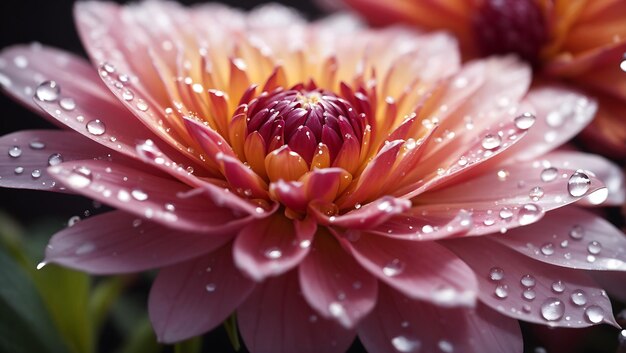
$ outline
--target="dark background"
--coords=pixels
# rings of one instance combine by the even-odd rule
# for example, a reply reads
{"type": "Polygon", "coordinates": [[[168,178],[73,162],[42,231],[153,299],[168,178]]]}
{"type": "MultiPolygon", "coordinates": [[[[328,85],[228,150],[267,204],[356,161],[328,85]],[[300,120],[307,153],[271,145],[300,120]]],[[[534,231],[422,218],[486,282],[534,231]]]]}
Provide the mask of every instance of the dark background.
{"type": "MultiPolygon", "coordinates": [[[[73,24],[72,13],[73,0],[0,0],[0,48],[15,44],[37,41],[47,45],[58,47],[85,56],[73,24]]],[[[85,211],[95,212],[93,202],[77,196],[63,195],[44,192],[4,189],[0,188],[0,213],[5,213],[24,224],[33,224],[43,219],[56,221],[60,228],[69,217],[76,215],[83,216],[85,211]]],[[[564,348],[548,349],[549,353],[572,352],[615,352],[617,331],[606,327],[595,328],[577,331],[571,330],[550,330],[533,325],[523,324],[526,352],[542,352],[534,349],[539,346],[564,348]],[[572,341],[582,346],[572,347],[572,341]],[[547,336],[552,337],[547,341],[541,338],[547,336]],[[580,340],[581,335],[587,339],[580,340]]],[[[55,128],[42,118],[0,94],[0,136],[19,130],[55,128]]],[[[220,328],[204,337],[204,352],[232,352],[224,330],[220,328]]],[[[321,16],[322,12],[310,1],[275,1],[298,9],[311,19],[321,16]]],[[[267,1],[257,0],[222,0],[220,1],[241,8],[249,9],[267,1]]],[[[363,352],[362,347],[356,342],[351,352],[363,352]]],[[[104,341],[120,338],[105,332],[104,341]]],[[[101,351],[105,352],[111,343],[101,342],[101,351]]],[[[201,1],[183,0],[182,3],[188,4],[197,3],[201,1]]],[[[135,288],[140,291],[146,288],[135,288]]],[[[119,3],[127,2],[118,0],[119,3]]]]}

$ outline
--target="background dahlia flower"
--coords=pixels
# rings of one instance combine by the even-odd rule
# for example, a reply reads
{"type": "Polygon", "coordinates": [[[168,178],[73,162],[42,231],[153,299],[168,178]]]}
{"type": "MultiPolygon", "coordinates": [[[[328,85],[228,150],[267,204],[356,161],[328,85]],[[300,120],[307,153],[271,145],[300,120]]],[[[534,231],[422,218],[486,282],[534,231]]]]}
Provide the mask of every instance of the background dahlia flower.
{"type": "MultiPolygon", "coordinates": [[[[448,30],[457,37],[465,59],[495,54],[514,53],[536,66],[536,75],[544,79],[566,82],[582,89],[598,101],[598,110],[595,119],[583,133],[589,148],[622,161],[626,159],[626,2],[619,0],[451,0],[393,0],[387,1],[365,0],[341,0],[367,18],[372,24],[385,25],[396,23],[406,23],[428,30],[448,30]]],[[[553,120],[554,125],[562,120],[553,120]]]]}
{"type": "Polygon", "coordinates": [[[616,280],[626,269],[626,238],[608,222],[579,206],[624,202],[623,178],[619,170],[602,157],[564,150],[553,151],[591,122],[597,103],[581,94],[555,85],[530,89],[531,69],[513,57],[488,58],[461,65],[455,40],[443,33],[423,34],[402,27],[375,31],[360,28],[354,20],[340,16],[309,24],[287,8],[271,4],[248,14],[215,4],[186,8],[167,2],[147,2],[126,6],[87,1],[75,7],[76,24],[94,66],[71,54],[37,44],[5,48],[0,54],[0,83],[8,94],[64,128],[60,130],[21,131],[0,137],[0,186],[82,194],[118,209],[83,220],[52,236],[44,260],[96,274],[126,273],[160,268],[149,298],[150,317],[160,342],[174,342],[205,333],[236,312],[239,329],[247,348],[253,352],[344,352],[357,335],[369,352],[522,352],[522,338],[517,320],[574,328],[615,322],[606,290],[624,297],[624,287],[616,280]],[[561,113],[563,124],[550,125],[548,116],[561,113]]]}

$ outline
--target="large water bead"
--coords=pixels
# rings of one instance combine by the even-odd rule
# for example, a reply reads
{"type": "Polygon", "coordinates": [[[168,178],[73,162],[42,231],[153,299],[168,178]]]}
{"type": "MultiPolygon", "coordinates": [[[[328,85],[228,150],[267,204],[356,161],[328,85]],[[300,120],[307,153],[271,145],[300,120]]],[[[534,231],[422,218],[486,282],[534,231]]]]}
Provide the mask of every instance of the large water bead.
{"type": "Polygon", "coordinates": [[[294,152],[298,153],[306,162],[310,164],[320,143],[327,145],[330,156],[331,163],[335,160],[345,141],[349,139],[356,139],[361,144],[367,121],[366,114],[357,110],[345,99],[339,97],[331,92],[319,89],[306,89],[300,85],[287,90],[283,89],[278,89],[270,93],[265,92],[249,103],[247,126],[249,134],[256,131],[261,135],[265,142],[266,149],[265,154],[275,150],[286,144],[294,152]]]}

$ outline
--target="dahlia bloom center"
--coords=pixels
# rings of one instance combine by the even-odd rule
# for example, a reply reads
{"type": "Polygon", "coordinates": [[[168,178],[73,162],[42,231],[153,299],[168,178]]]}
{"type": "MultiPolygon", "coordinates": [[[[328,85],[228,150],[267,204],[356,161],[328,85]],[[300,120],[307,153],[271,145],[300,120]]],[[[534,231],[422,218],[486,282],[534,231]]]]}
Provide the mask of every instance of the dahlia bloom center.
{"type": "Polygon", "coordinates": [[[358,113],[348,101],[328,91],[313,87],[305,89],[303,85],[298,85],[290,89],[279,88],[269,93],[265,92],[249,103],[247,124],[248,134],[258,132],[264,140],[266,149],[264,153],[269,153],[285,145],[300,156],[310,165],[319,148],[323,146],[327,147],[330,157],[330,163],[334,162],[345,140],[356,139],[360,145],[366,124],[366,117],[364,113],[358,113]]]}

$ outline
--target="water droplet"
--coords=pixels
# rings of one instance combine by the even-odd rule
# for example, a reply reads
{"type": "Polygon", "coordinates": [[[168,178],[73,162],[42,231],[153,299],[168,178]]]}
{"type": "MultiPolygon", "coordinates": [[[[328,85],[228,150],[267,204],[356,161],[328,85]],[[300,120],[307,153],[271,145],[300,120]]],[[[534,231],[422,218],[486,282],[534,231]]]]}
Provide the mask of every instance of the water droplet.
{"type": "Polygon", "coordinates": [[[24,169],[23,167],[17,167],[14,169],[14,173],[17,175],[19,175],[23,173],[24,169]]]}
{"type": "Polygon", "coordinates": [[[549,256],[554,254],[554,245],[551,243],[545,243],[541,248],[541,253],[544,255],[549,256]]]}
{"type": "Polygon", "coordinates": [[[54,81],[45,81],[38,86],[35,92],[35,97],[41,101],[50,102],[56,101],[59,97],[61,89],[58,84],[54,81]]]}
{"type": "Polygon", "coordinates": [[[579,225],[574,225],[570,231],[569,234],[571,238],[575,240],[579,240],[583,238],[584,237],[585,231],[583,227],[579,225]]]}
{"type": "Polygon", "coordinates": [[[165,209],[170,212],[174,212],[175,210],[175,205],[171,203],[166,203],[164,206],[165,209]]]}
{"type": "Polygon", "coordinates": [[[537,201],[543,197],[544,195],[544,191],[542,187],[536,186],[537,187],[533,187],[529,192],[529,196],[533,201],[537,201]]]}
{"type": "Polygon", "coordinates": [[[552,297],[547,299],[541,306],[541,315],[545,320],[550,321],[556,321],[560,320],[563,316],[565,311],[565,307],[564,303],[560,300],[552,297]]]}
{"type": "Polygon", "coordinates": [[[571,295],[570,297],[573,304],[577,306],[584,306],[587,302],[587,300],[586,296],[582,290],[575,290],[571,295]]]}
{"type": "Polygon", "coordinates": [[[527,274],[521,277],[520,283],[525,287],[531,287],[535,286],[536,282],[535,278],[531,275],[529,274],[527,274]]]}
{"type": "Polygon", "coordinates": [[[68,227],[72,227],[73,226],[77,223],[81,221],[81,218],[78,216],[74,216],[70,217],[67,223],[68,227]]]}
{"type": "Polygon", "coordinates": [[[15,66],[21,69],[27,68],[29,63],[27,58],[21,55],[19,55],[13,58],[13,60],[15,66]]]}
{"type": "Polygon", "coordinates": [[[143,220],[138,218],[138,219],[133,220],[132,225],[135,229],[136,228],[142,225],[143,221],[143,220]]]}
{"type": "Polygon", "coordinates": [[[214,292],[216,289],[216,284],[212,283],[210,283],[206,285],[205,288],[207,292],[214,292]]]}
{"type": "Polygon", "coordinates": [[[134,99],[134,94],[129,90],[124,90],[122,93],[122,98],[126,101],[130,101],[134,99]]]}
{"type": "Polygon", "coordinates": [[[555,180],[558,176],[558,169],[554,167],[550,167],[543,169],[540,175],[541,180],[544,182],[550,182],[555,180]]]}
{"type": "Polygon", "coordinates": [[[482,147],[488,150],[492,150],[498,148],[501,144],[501,136],[492,134],[488,134],[483,137],[482,142],[482,144],[481,142],[482,147]]]}
{"type": "Polygon", "coordinates": [[[43,262],[38,263],[36,267],[37,270],[40,270],[44,268],[47,264],[45,261],[41,261],[43,262]]]}
{"type": "Polygon", "coordinates": [[[404,336],[397,336],[392,339],[391,342],[396,351],[404,353],[409,352],[418,352],[421,348],[421,342],[416,339],[411,339],[404,336]]]}
{"type": "Polygon", "coordinates": [[[139,99],[136,104],[137,109],[144,112],[148,110],[149,108],[148,104],[144,101],[140,99],[139,99]]]}
{"type": "Polygon", "coordinates": [[[565,284],[562,281],[558,280],[558,281],[553,282],[551,286],[553,292],[554,291],[556,293],[560,293],[564,292],[565,288],[565,284]]]}
{"type": "Polygon", "coordinates": [[[450,342],[446,340],[440,340],[438,343],[438,347],[441,351],[446,353],[450,353],[454,351],[454,347],[451,342],[450,342]]]}
{"type": "Polygon", "coordinates": [[[76,104],[73,98],[64,98],[60,100],[59,104],[61,108],[67,111],[72,111],[76,108],[76,104]]]}
{"type": "Polygon", "coordinates": [[[106,131],[106,127],[104,123],[98,119],[96,119],[88,122],[86,126],[88,132],[93,135],[98,136],[103,135],[106,131]]]}
{"type": "Polygon", "coordinates": [[[497,176],[500,181],[505,181],[509,175],[509,172],[505,170],[500,170],[497,172],[497,176]]]}
{"type": "Polygon", "coordinates": [[[31,172],[31,174],[32,178],[37,179],[40,177],[41,177],[41,171],[38,169],[36,169],[31,172]]]}
{"type": "Polygon", "coordinates": [[[83,188],[89,185],[92,181],[92,175],[91,171],[86,167],[78,167],[72,171],[68,177],[67,181],[68,185],[74,188],[83,188]]]}
{"type": "Polygon", "coordinates": [[[513,211],[510,209],[506,207],[504,207],[499,211],[499,215],[501,219],[506,220],[510,220],[513,215],[513,211]]]}
{"type": "Polygon", "coordinates": [[[283,254],[282,255],[282,251],[278,248],[276,247],[272,247],[265,250],[264,254],[266,258],[274,260],[281,258],[283,254]]]}
{"type": "Polygon", "coordinates": [[[569,178],[568,183],[568,191],[571,196],[576,197],[580,197],[586,194],[590,188],[591,182],[590,178],[585,174],[583,172],[577,171],[569,178]]]}
{"type": "Polygon", "coordinates": [[[526,300],[531,301],[535,299],[536,297],[536,293],[534,289],[530,288],[526,288],[522,293],[522,297],[526,300]]]}
{"type": "Polygon", "coordinates": [[[508,286],[506,285],[501,284],[497,286],[496,287],[494,293],[496,297],[500,299],[504,299],[507,298],[508,294],[508,286]]]}
{"type": "Polygon", "coordinates": [[[498,267],[494,267],[490,269],[489,275],[489,279],[493,281],[499,281],[503,279],[504,277],[504,270],[498,267]]]}
{"type": "Polygon", "coordinates": [[[131,195],[135,200],[140,201],[144,201],[148,199],[148,194],[142,190],[140,189],[134,189],[131,191],[131,195]]]}
{"type": "Polygon", "coordinates": [[[63,162],[63,158],[61,154],[57,153],[53,153],[55,154],[51,154],[48,159],[48,165],[50,166],[54,166],[59,164],[63,162]]]}
{"type": "Polygon", "coordinates": [[[22,149],[18,146],[12,146],[8,151],[9,156],[13,158],[17,158],[21,156],[22,154],[22,149]]]}
{"type": "Polygon", "coordinates": [[[596,255],[600,253],[602,248],[601,244],[597,241],[593,241],[589,243],[587,247],[588,252],[593,255],[596,255]]]}
{"type": "Polygon", "coordinates": [[[535,122],[536,118],[532,113],[530,113],[526,112],[514,118],[514,123],[517,128],[522,130],[526,130],[533,126],[535,122]]]}
{"type": "Polygon", "coordinates": [[[595,305],[591,305],[585,309],[584,313],[586,320],[594,324],[601,323],[604,319],[604,310],[599,306],[595,305]]]}
{"type": "Polygon", "coordinates": [[[398,259],[395,259],[386,264],[382,270],[384,275],[391,277],[399,275],[404,270],[405,264],[398,259]]]}
{"type": "Polygon", "coordinates": [[[77,248],[75,252],[76,255],[84,255],[92,252],[96,249],[95,244],[91,243],[84,243],[77,248]]]}
{"type": "Polygon", "coordinates": [[[540,207],[534,204],[525,204],[519,209],[518,214],[518,221],[520,225],[527,225],[535,222],[542,216],[542,211],[540,207]]]}
{"type": "Polygon", "coordinates": [[[43,142],[39,141],[32,141],[31,143],[30,141],[29,147],[34,150],[40,150],[45,148],[45,144],[43,142]]]}

